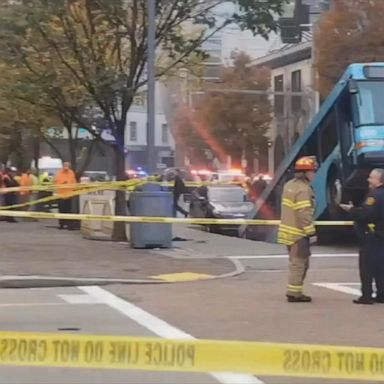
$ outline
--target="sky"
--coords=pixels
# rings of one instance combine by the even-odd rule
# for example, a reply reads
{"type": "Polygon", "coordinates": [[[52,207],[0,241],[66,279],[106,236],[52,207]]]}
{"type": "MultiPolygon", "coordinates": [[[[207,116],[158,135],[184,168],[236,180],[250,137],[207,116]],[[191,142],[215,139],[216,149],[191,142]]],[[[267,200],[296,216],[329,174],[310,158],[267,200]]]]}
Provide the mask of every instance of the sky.
{"type": "MultiPolygon", "coordinates": [[[[268,51],[280,48],[282,42],[277,34],[271,34],[269,40],[266,40],[260,36],[253,36],[250,31],[242,31],[234,26],[230,26],[225,28],[221,34],[222,40],[222,62],[226,64],[230,64],[230,59],[231,53],[235,50],[243,51],[253,58],[261,57],[268,53],[268,51]]],[[[231,2],[224,2],[215,9],[215,16],[224,17],[231,14],[236,11],[235,5],[231,2]]]]}

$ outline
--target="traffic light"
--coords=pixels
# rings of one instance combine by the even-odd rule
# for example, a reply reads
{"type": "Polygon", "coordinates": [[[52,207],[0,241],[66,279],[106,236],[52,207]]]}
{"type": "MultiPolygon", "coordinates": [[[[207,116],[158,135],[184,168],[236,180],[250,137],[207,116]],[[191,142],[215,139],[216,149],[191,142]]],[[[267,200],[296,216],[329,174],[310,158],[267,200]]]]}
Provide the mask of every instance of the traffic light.
{"type": "Polygon", "coordinates": [[[292,0],[286,5],[282,16],[279,20],[280,31],[281,35],[282,42],[288,44],[295,44],[300,42],[302,38],[302,32],[309,29],[309,23],[310,5],[305,4],[303,0],[292,0]]]}
{"type": "Polygon", "coordinates": [[[300,42],[302,37],[301,30],[299,26],[294,18],[280,18],[279,23],[281,39],[284,44],[295,44],[300,42]]]}

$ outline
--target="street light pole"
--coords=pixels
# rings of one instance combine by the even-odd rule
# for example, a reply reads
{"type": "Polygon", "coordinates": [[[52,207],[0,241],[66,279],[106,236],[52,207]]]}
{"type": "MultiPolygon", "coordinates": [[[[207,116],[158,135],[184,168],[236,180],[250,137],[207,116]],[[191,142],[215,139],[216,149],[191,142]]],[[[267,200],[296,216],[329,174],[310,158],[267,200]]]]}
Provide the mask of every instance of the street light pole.
{"type": "Polygon", "coordinates": [[[155,80],[156,40],[156,0],[147,0],[148,22],[148,28],[147,43],[148,47],[147,66],[147,120],[147,164],[149,173],[155,173],[157,166],[157,156],[155,144],[155,86],[156,88],[155,80]]]}

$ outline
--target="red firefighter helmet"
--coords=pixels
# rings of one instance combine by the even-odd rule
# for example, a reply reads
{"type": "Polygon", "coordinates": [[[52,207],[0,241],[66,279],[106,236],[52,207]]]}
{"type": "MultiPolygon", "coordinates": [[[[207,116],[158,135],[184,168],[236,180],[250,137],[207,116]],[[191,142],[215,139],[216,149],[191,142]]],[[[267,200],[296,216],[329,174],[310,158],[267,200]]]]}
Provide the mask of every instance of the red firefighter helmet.
{"type": "Polygon", "coordinates": [[[318,164],[315,156],[305,156],[298,159],[295,164],[295,171],[303,171],[301,172],[310,171],[316,171],[318,168],[318,164]]]}

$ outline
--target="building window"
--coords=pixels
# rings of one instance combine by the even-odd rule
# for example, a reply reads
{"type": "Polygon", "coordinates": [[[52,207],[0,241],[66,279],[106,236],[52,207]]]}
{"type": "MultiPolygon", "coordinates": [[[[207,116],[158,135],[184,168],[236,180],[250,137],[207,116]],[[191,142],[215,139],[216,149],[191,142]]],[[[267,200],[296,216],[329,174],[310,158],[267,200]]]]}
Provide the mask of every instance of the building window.
{"type": "Polygon", "coordinates": [[[168,144],[168,128],[167,124],[162,124],[161,129],[161,140],[162,144],[168,144]]]}
{"type": "MultiPolygon", "coordinates": [[[[293,71],[291,74],[291,88],[292,92],[300,92],[302,91],[302,87],[301,70],[296,70],[298,71],[293,71]]],[[[301,110],[302,100],[302,96],[296,95],[292,95],[291,102],[292,113],[293,112],[297,112],[301,110]]]]}
{"type": "MultiPolygon", "coordinates": [[[[274,107],[275,115],[278,116],[283,116],[284,114],[284,95],[282,94],[280,95],[275,95],[274,98],[274,107]]],[[[283,75],[279,75],[274,77],[274,91],[277,92],[284,92],[284,77],[283,75]]]]}
{"type": "Polygon", "coordinates": [[[130,124],[130,134],[129,138],[131,142],[136,142],[137,140],[137,123],[135,121],[131,121],[130,124]]]}

